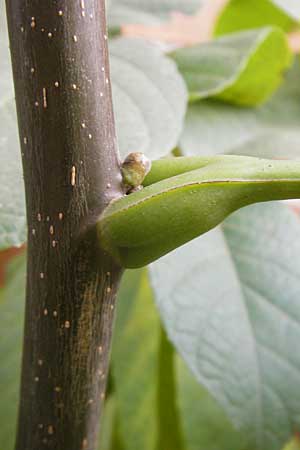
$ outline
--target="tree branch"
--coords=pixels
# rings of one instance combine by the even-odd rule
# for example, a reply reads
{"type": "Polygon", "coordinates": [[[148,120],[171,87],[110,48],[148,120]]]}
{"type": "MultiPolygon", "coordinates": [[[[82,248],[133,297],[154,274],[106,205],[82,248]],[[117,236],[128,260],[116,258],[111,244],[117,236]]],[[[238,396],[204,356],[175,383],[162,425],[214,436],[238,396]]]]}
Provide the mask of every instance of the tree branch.
{"type": "Polygon", "coordinates": [[[121,180],[117,150],[110,87],[104,0],[76,1],[7,0],[7,10],[26,194],[28,226],[28,264],[25,331],[20,408],[16,450],[40,450],[45,447],[54,450],[94,449],[102,402],[104,397],[116,293],[121,270],[99,247],[94,226],[99,215],[110,201],[122,194],[121,180]]]}

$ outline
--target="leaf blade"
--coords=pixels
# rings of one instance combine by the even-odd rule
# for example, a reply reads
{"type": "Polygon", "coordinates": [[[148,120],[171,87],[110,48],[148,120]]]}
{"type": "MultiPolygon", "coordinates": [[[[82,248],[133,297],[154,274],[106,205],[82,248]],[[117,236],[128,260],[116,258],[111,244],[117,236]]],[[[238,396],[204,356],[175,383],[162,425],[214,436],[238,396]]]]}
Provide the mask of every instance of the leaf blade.
{"type": "Polygon", "coordinates": [[[197,103],[190,106],[186,117],[185,127],[180,140],[180,148],[185,156],[195,155],[236,154],[269,158],[298,158],[300,141],[300,96],[299,81],[300,71],[299,64],[295,63],[292,69],[287,73],[285,82],[272,99],[257,109],[238,108],[235,106],[214,101],[206,100],[197,103]]]}
{"type": "Polygon", "coordinates": [[[113,345],[112,360],[112,372],[115,385],[115,395],[119,426],[119,431],[125,450],[138,450],[142,448],[146,450],[156,450],[156,445],[158,438],[157,407],[158,361],[158,351],[160,336],[160,325],[159,318],[152,302],[152,293],[148,281],[147,271],[130,271],[125,274],[119,294],[117,319],[113,345]]]}
{"type": "Polygon", "coordinates": [[[1,289],[0,308],[0,326],[1,330],[0,351],[0,357],[3,362],[0,367],[1,392],[0,413],[0,447],[9,450],[13,449],[15,437],[15,431],[17,419],[17,411],[19,392],[20,373],[22,342],[23,328],[25,282],[25,274],[26,260],[23,254],[13,260],[10,264],[5,287],[1,289]]]}
{"type": "Polygon", "coordinates": [[[247,29],[256,28],[272,25],[275,25],[288,32],[293,26],[295,22],[292,18],[270,0],[247,0],[246,2],[243,0],[230,0],[221,13],[216,24],[215,31],[215,35],[221,35],[247,29]]]}
{"type": "Polygon", "coordinates": [[[175,61],[187,84],[191,101],[210,97],[237,104],[253,106],[263,102],[273,93],[282,81],[282,72],[290,66],[292,58],[285,35],[279,28],[269,27],[232,34],[205,44],[198,45],[189,48],[176,50],[170,54],[175,61]]]}
{"type": "Polygon", "coordinates": [[[118,141],[121,155],[123,158],[133,151],[143,152],[152,159],[164,156],[170,152],[177,143],[182,129],[186,107],[187,95],[184,83],[173,61],[166,57],[158,48],[143,41],[122,38],[113,41],[110,45],[112,86],[118,141]]]}

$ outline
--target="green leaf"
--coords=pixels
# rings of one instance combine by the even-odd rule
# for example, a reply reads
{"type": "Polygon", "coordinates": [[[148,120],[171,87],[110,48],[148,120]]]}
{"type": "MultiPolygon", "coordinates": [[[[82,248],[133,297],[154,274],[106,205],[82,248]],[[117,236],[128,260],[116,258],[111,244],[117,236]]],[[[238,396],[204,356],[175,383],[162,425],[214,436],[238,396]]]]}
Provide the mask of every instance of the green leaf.
{"type": "Polygon", "coordinates": [[[292,57],[285,34],[279,28],[270,27],[254,30],[231,34],[208,43],[174,51],[171,55],[174,59],[187,84],[188,90],[192,101],[210,97],[242,105],[255,105],[264,101],[276,90],[282,80],[282,72],[291,65],[292,57]]]}
{"type": "Polygon", "coordinates": [[[263,27],[270,25],[274,25],[279,27],[288,32],[293,27],[295,23],[292,18],[270,0],[230,0],[221,13],[216,24],[215,31],[215,35],[221,35],[247,29],[263,27]]]}
{"type": "Polygon", "coordinates": [[[129,152],[142,152],[152,159],[166,155],[176,146],[182,129],[186,106],[187,96],[184,83],[173,61],[168,58],[156,47],[145,42],[132,39],[117,39],[110,44],[111,66],[111,75],[113,87],[113,96],[116,119],[118,141],[121,156],[125,157],[129,152]]]}
{"type": "Polygon", "coordinates": [[[105,401],[104,409],[103,414],[101,420],[101,430],[99,438],[98,450],[111,450],[111,444],[113,437],[115,423],[116,413],[115,401],[114,397],[110,395],[105,401]]]}
{"type": "MultiPolygon", "coordinates": [[[[158,416],[159,426],[159,441],[158,450],[164,449],[183,450],[186,448],[184,442],[181,426],[181,417],[179,417],[179,409],[177,403],[177,380],[175,364],[175,358],[176,354],[172,345],[169,341],[164,329],[161,327],[161,338],[159,352],[159,388],[158,392],[159,412],[158,416]]],[[[192,414],[189,410],[186,414],[192,414]]]]}
{"type": "Polygon", "coordinates": [[[161,328],[160,320],[154,304],[147,271],[126,271],[119,294],[117,317],[112,356],[112,371],[114,379],[115,398],[121,439],[125,450],[160,450],[164,449],[183,450],[183,446],[176,402],[176,390],[175,369],[173,365],[173,349],[161,328]]]}
{"type": "MultiPolygon", "coordinates": [[[[233,211],[249,204],[263,201],[294,198],[300,198],[300,162],[274,161],[234,156],[213,157],[203,168],[203,158],[198,158],[200,169],[191,171],[154,183],[140,191],[121,198],[111,203],[100,218],[98,224],[99,243],[114,256],[117,261],[125,267],[140,267],[149,263],[190,240],[208,231],[220,223],[233,211]]],[[[186,164],[185,158],[179,160],[185,170],[186,164]]],[[[157,165],[166,164],[163,161],[157,165]]]]}
{"type": "Polygon", "coordinates": [[[283,204],[254,205],[232,215],[223,225],[224,234],[217,229],[155,263],[151,267],[151,279],[159,308],[170,337],[197,378],[216,399],[237,428],[241,430],[251,440],[253,449],[266,450],[279,450],[288,439],[299,422],[300,384],[300,358],[296,350],[300,337],[299,290],[300,264],[299,217],[283,204]]]}
{"type": "Polygon", "coordinates": [[[299,158],[300,138],[300,70],[298,62],[288,73],[284,84],[269,102],[259,108],[253,109],[239,108],[214,101],[204,101],[191,105],[188,111],[184,131],[180,140],[180,147],[185,155],[212,155],[226,153],[242,154],[250,156],[289,158],[299,158]]]}
{"type": "Polygon", "coordinates": [[[233,428],[232,425],[220,407],[208,392],[198,383],[193,375],[188,370],[181,358],[177,357],[178,400],[182,417],[184,434],[187,444],[187,450],[197,450],[201,449],[210,450],[243,450],[247,447],[245,443],[246,439],[233,428]]]}
{"type": "Polygon", "coordinates": [[[158,0],[153,1],[145,0],[109,0],[108,7],[108,16],[109,26],[117,26],[128,23],[135,24],[155,24],[168,19],[168,16],[174,11],[188,14],[192,14],[197,11],[203,2],[203,0],[158,0]]]}
{"type": "Polygon", "coordinates": [[[0,406],[0,449],[13,450],[14,446],[17,411],[19,396],[19,385],[23,328],[24,303],[25,289],[25,256],[16,257],[9,266],[5,287],[0,290],[0,327],[1,331],[0,348],[0,361],[1,359],[0,372],[1,397],[0,406]]]}
{"type": "Polygon", "coordinates": [[[99,444],[98,446],[99,450],[125,450],[120,440],[119,431],[119,424],[116,403],[115,395],[110,395],[105,402],[105,406],[103,416],[101,420],[101,430],[99,438],[99,444]]]}
{"type": "Polygon", "coordinates": [[[158,386],[158,353],[160,338],[160,320],[153,303],[152,292],[149,286],[147,271],[128,271],[124,277],[118,298],[117,318],[115,330],[112,357],[112,367],[115,389],[115,396],[119,420],[120,434],[125,450],[155,450],[158,439],[157,404],[158,400],[157,392],[158,386]]]}

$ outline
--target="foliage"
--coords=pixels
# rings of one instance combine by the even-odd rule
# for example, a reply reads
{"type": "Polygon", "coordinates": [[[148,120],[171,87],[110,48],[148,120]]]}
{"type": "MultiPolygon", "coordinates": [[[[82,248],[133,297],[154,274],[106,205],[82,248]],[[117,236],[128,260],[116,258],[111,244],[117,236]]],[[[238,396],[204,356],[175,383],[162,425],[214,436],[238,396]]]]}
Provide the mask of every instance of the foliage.
{"type": "MultiPolygon", "coordinates": [[[[247,29],[262,27],[268,25],[275,25],[286,31],[291,30],[295,24],[291,7],[288,7],[286,1],[283,3],[286,5],[284,9],[280,8],[283,4],[282,0],[277,1],[267,0],[230,0],[219,17],[215,29],[215,35],[221,35],[247,29]]],[[[289,1],[293,4],[293,0],[289,1]]]]}
{"type": "Polygon", "coordinates": [[[1,398],[0,407],[0,448],[11,450],[14,444],[14,434],[16,423],[18,400],[21,357],[21,348],[23,327],[24,305],[25,279],[25,260],[24,255],[14,260],[6,274],[6,286],[0,289],[0,327],[1,331],[0,352],[2,363],[0,369],[0,376],[1,384],[0,394],[1,398]]]}
{"type": "Polygon", "coordinates": [[[297,60],[294,66],[285,77],[285,83],[268,102],[258,108],[253,109],[247,108],[243,109],[219,102],[208,100],[191,105],[187,113],[184,131],[180,139],[180,145],[183,155],[193,155],[235,154],[270,158],[274,157],[281,158],[299,158],[300,132],[299,124],[300,110],[300,89],[299,84],[300,68],[297,60]]]}
{"type": "MultiPolygon", "coordinates": [[[[299,428],[300,400],[299,396],[300,362],[296,349],[299,341],[299,277],[300,273],[299,216],[284,204],[252,205],[233,214],[221,226],[155,262],[147,269],[126,272],[120,293],[114,345],[109,395],[106,404],[100,448],[104,450],[197,450],[280,450],[299,428]]],[[[129,237],[133,248],[140,237],[140,245],[146,240],[148,247],[138,252],[144,259],[138,265],[154,259],[187,240],[187,227],[191,226],[190,239],[212,227],[201,228],[195,218],[195,198],[213,227],[235,208],[251,202],[240,198],[232,205],[230,180],[245,177],[236,192],[243,186],[249,187],[249,170],[267,181],[261,191],[248,193],[252,200],[278,198],[280,185],[287,187],[286,179],[298,174],[299,163],[253,161],[220,157],[214,155],[229,154],[284,158],[299,157],[300,131],[300,72],[298,59],[290,70],[291,56],[287,46],[285,32],[298,28],[299,6],[295,0],[230,0],[220,15],[215,31],[218,38],[209,43],[165,53],[161,47],[141,41],[119,38],[110,42],[113,90],[118,136],[122,157],[132,151],[142,151],[153,160],[169,155],[176,146],[176,153],[197,159],[166,159],[153,164],[153,170],[143,184],[147,187],[109,207],[99,227],[106,223],[106,238],[109,247],[120,248],[129,237]],[[212,197],[210,187],[203,180],[227,181],[212,197]],[[152,221],[159,225],[159,251],[154,247],[152,221]],[[274,179],[276,167],[284,169],[285,186],[274,179]],[[172,242],[171,228],[176,235],[178,223],[180,239],[172,242]],[[210,161],[231,161],[216,167],[210,161]],[[215,222],[212,212],[221,213],[215,222]],[[154,192],[159,201],[152,203],[154,192]],[[117,221],[112,229],[113,213],[117,221]],[[187,188],[193,178],[195,186],[187,188]],[[156,254],[149,259],[150,250],[156,254]]],[[[0,249],[21,245],[26,235],[24,199],[5,22],[3,13],[0,19],[0,90],[0,149],[3,160],[0,169],[0,249]]],[[[12,450],[17,401],[23,308],[24,276],[24,256],[13,262],[0,293],[1,357],[0,447],[12,450]]],[[[109,0],[108,11],[112,26],[128,23],[158,23],[166,19],[175,8],[186,13],[193,13],[202,2],[195,0],[159,0],[155,1],[109,0]]],[[[295,439],[286,449],[299,445],[295,439]]]]}
{"type": "Polygon", "coordinates": [[[237,33],[220,38],[208,43],[177,50],[171,54],[183,75],[188,87],[191,101],[210,97],[246,106],[256,105],[266,100],[281,82],[282,72],[290,65],[291,55],[285,34],[278,28],[271,27],[237,33]]]}
{"type": "Polygon", "coordinates": [[[145,42],[121,38],[113,41],[110,46],[111,64],[111,77],[113,85],[113,95],[118,141],[121,155],[124,159],[126,155],[134,150],[142,152],[153,158],[166,154],[171,151],[177,143],[182,127],[186,106],[186,90],[183,82],[176,69],[176,65],[157,48],[145,42]]]}

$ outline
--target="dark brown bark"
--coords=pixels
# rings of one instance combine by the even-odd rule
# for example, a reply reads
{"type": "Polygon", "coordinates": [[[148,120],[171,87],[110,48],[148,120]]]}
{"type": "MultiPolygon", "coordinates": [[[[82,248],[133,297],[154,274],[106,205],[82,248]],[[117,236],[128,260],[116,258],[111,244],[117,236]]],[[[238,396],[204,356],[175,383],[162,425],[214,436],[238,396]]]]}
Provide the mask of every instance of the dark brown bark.
{"type": "Polygon", "coordinates": [[[39,450],[43,449],[66,450],[94,449],[102,403],[104,397],[116,293],[121,271],[108,256],[102,253],[97,240],[95,222],[110,200],[122,194],[110,89],[104,0],[42,0],[7,0],[7,10],[26,194],[28,225],[28,265],[25,330],[20,407],[16,450],[39,450]]]}

